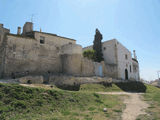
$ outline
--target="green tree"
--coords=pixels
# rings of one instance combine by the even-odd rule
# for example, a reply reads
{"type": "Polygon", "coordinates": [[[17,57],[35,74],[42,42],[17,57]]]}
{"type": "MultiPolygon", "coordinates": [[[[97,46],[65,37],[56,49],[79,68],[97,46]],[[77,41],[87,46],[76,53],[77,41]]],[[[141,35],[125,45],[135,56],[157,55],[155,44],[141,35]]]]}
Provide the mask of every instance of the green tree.
{"type": "Polygon", "coordinates": [[[94,42],[93,47],[94,52],[95,50],[95,60],[96,62],[100,62],[103,61],[103,57],[102,48],[102,42],[101,42],[103,38],[103,37],[99,30],[97,29],[96,28],[96,32],[95,36],[93,44],[94,42]]]}
{"type": "Polygon", "coordinates": [[[95,60],[95,51],[93,50],[86,50],[83,52],[83,56],[89,58],[87,59],[95,60]]]}

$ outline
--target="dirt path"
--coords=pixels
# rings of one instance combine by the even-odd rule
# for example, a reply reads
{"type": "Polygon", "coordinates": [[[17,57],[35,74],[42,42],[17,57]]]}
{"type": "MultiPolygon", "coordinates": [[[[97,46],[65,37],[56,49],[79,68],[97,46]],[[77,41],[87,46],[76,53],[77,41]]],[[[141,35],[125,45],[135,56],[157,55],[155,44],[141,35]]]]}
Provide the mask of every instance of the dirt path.
{"type": "Polygon", "coordinates": [[[136,120],[137,117],[142,114],[146,114],[144,110],[148,107],[150,106],[145,102],[146,101],[141,100],[141,96],[142,98],[141,94],[143,93],[135,93],[119,92],[97,92],[100,94],[110,94],[115,95],[113,94],[118,95],[128,95],[129,97],[124,100],[125,105],[126,103],[126,108],[123,112],[122,116],[122,120],[136,120]]]}

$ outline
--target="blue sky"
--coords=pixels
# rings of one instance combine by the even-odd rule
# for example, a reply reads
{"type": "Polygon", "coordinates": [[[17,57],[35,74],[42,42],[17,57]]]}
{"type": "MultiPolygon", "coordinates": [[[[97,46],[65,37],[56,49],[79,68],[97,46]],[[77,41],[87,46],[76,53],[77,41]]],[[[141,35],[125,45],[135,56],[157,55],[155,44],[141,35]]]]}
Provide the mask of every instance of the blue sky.
{"type": "Polygon", "coordinates": [[[34,14],[33,20],[34,24],[34,29],[38,31],[41,27],[43,32],[47,32],[54,33],[59,35],[76,39],[78,44],[80,44],[84,47],[92,44],[94,39],[95,29],[98,28],[103,35],[103,41],[105,41],[113,38],[117,39],[131,51],[135,49],[137,54],[140,65],[140,71],[141,77],[147,80],[152,80],[157,78],[157,71],[160,70],[160,0],[0,0],[0,23],[3,23],[5,27],[10,28],[12,33],[17,33],[17,27],[21,25],[21,28],[26,21],[31,21],[32,14],[34,14]]]}

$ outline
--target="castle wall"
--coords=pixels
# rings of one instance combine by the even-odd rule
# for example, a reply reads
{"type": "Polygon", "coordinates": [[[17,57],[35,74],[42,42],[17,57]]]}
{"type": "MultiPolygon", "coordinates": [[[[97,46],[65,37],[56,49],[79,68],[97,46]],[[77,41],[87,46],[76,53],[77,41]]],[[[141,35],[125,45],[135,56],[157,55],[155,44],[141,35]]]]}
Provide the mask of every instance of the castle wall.
{"type": "Polygon", "coordinates": [[[86,58],[82,58],[82,74],[81,72],[82,76],[89,76],[87,77],[91,76],[95,76],[95,71],[94,62],[93,61],[86,58]]]}
{"type": "Polygon", "coordinates": [[[62,68],[62,72],[67,74],[74,75],[81,75],[81,67],[82,61],[81,63],[82,55],[82,47],[80,45],[74,44],[68,44],[61,47],[61,54],[62,68]]]}
{"type": "Polygon", "coordinates": [[[51,73],[54,73],[61,72],[61,59],[59,53],[59,49],[53,45],[43,44],[43,45],[38,42],[34,39],[22,37],[18,37],[13,35],[7,35],[7,43],[5,65],[5,76],[11,76],[13,73],[17,75],[17,76],[29,73],[30,74],[46,74],[47,71],[51,73]]]}
{"type": "Polygon", "coordinates": [[[4,61],[4,57],[5,49],[5,45],[6,41],[4,39],[6,35],[6,34],[10,32],[10,30],[3,27],[3,24],[0,24],[0,79],[2,77],[3,71],[3,67],[4,63],[3,65],[4,61]]]}
{"type": "Polygon", "coordinates": [[[75,75],[81,75],[81,63],[82,55],[80,54],[71,54],[73,55],[69,54],[63,54],[62,56],[61,54],[62,67],[62,71],[64,74],[75,75]]]}

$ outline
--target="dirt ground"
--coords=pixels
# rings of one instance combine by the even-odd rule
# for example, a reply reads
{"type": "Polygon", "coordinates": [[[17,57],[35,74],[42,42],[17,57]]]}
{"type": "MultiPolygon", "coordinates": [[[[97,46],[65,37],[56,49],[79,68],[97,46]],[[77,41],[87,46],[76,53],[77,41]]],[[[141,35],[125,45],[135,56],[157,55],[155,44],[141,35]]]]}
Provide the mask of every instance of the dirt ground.
{"type": "Polygon", "coordinates": [[[122,114],[122,120],[136,120],[136,119],[139,115],[146,114],[148,113],[145,112],[145,108],[146,110],[149,106],[146,102],[142,100],[142,93],[136,93],[120,92],[97,92],[100,94],[105,94],[120,95],[128,95],[129,97],[124,100],[124,102],[126,105],[126,107],[122,114]]]}

